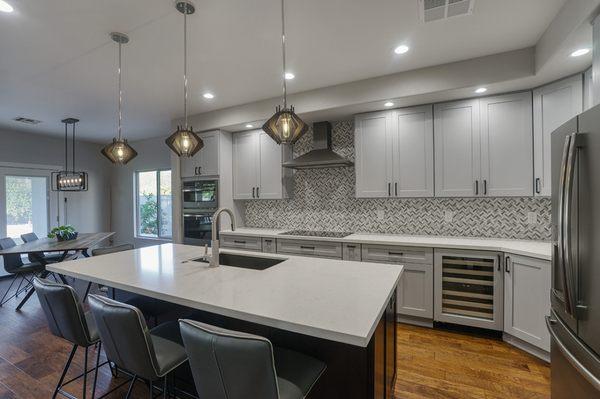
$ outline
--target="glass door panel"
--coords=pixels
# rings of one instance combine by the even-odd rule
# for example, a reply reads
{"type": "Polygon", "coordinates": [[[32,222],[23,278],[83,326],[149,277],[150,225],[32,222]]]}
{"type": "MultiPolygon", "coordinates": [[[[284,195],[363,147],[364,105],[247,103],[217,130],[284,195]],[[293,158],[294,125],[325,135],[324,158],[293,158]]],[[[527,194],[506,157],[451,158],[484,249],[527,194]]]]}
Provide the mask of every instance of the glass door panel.
{"type": "Polygon", "coordinates": [[[48,234],[49,218],[48,178],[36,176],[11,176],[7,175],[5,178],[5,225],[6,231],[5,235],[14,239],[19,243],[21,234],[34,232],[40,237],[44,237],[48,234]]]}

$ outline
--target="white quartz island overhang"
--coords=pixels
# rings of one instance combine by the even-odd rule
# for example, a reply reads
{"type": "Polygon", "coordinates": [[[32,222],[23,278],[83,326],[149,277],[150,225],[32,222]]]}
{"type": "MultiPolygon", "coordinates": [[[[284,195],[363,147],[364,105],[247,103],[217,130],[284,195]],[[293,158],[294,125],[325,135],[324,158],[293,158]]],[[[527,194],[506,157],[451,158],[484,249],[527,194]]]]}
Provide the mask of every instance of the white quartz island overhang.
{"type": "MultiPolygon", "coordinates": [[[[293,256],[271,255],[262,253],[253,255],[286,260],[265,270],[255,270],[226,266],[210,269],[207,264],[191,260],[205,254],[202,247],[177,244],[164,244],[122,252],[48,265],[50,271],[174,303],[192,308],[313,337],[361,347],[367,346],[398,284],[403,266],[293,256]]],[[[246,251],[223,250],[222,253],[235,253],[252,256],[246,251]]]]}

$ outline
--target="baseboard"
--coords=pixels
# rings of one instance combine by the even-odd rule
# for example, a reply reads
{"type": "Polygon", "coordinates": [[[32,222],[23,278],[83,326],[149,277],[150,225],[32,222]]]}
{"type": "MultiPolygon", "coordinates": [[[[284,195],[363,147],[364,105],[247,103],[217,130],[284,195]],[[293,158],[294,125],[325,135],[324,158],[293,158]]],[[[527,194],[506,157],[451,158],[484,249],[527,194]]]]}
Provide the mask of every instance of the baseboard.
{"type": "Polygon", "coordinates": [[[422,327],[433,328],[433,320],[414,316],[405,315],[397,314],[396,317],[396,321],[400,323],[409,324],[418,326],[422,327]]]}
{"type": "Polygon", "coordinates": [[[550,353],[518,338],[508,334],[504,333],[502,337],[503,340],[511,345],[516,347],[550,364],[550,353]]]}

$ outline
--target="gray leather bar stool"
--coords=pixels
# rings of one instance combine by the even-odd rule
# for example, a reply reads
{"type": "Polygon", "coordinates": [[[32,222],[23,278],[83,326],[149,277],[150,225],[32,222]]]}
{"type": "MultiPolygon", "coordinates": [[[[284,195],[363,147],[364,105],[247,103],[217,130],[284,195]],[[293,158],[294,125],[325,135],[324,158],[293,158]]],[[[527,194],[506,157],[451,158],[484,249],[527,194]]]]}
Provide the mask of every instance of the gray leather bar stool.
{"type": "Polygon", "coordinates": [[[183,346],[177,322],[164,323],[150,330],[140,310],[130,305],[97,295],[89,295],[89,301],[90,307],[98,327],[98,331],[103,343],[108,359],[113,362],[119,367],[133,374],[134,376],[127,394],[128,399],[131,395],[136,379],[144,380],[149,388],[150,397],[153,398],[153,382],[163,380],[163,397],[166,398],[168,393],[168,375],[178,367],[187,361],[187,356],[183,346]]]}
{"type": "Polygon", "coordinates": [[[98,368],[100,359],[101,345],[96,326],[91,314],[84,312],[75,290],[70,286],[53,282],[35,277],[33,283],[39,300],[53,335],[64,339],[73,344],[71,351],[58,383],[51,398],[55,398],[59,393],[70,398],[74,397],[63,391],[63,387],[77,379],[83,377],[83,389],[82,398],[86,398],[87,388],[87,374],[94,371],[94,379],[92,391],[92,399],[95,394],[98,368]],[[84,357],[84,373],[64,383],[65,378],[76,352],[79,347],[85,348],[84,357]],[[88,370],[88,351],[89,347],[98,343],[95,369],[88,370]]]}
{"type": "Polygon", "coordinates": [[[224,399],[245,399],[250,398],[273,399],[296,399],[305,398],[326,369],[326,365],[321,361],[297,352],[272,346],[271,342],[264,337],[228,330],[191,320],[179,320],[180,328],[199,398],[224,399]]]}
{"type": "MultiPolygon", "coordinates": [[[[28,289],[29,285],[32,283],[31,276],[40,275],[45,278],[49,273],[41,262],[32,262],[24,264],[20,254],[8,254],[3,256],[3,263],[5,271],[13,276],[11,283],[0,300],[0,308],[8,301],[22,292],[28,289]],[[9,295],[14,284],[20,277],[21,279],[19,285],[15,292],[11,295],[9,295]],[[22,290],[21,286],[24,281],[26,284],[22,290]]],[[[17,246],[13,239],[8,237],[0,239],[0,249],[7,249],[17,246]]],[[[17,310],[22,306],[28,297],[27,297],[18,305],[17,310]]]]}

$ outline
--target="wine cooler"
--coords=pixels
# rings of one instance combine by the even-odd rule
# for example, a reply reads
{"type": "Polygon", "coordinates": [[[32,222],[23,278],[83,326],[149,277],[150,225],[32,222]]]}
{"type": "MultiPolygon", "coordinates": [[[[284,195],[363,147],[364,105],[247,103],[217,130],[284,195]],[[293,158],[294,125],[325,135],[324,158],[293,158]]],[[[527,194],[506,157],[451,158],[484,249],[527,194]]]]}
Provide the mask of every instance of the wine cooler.
{"type": "Polygon", "coordinates": [[[436,251],[434,256],[435,280],[435,308],[434,317],[436,321],[465,325],[489,329],[503,330],[503,274],[501,268],[501,254],[492,252],[454,251],[436,251]]]}

